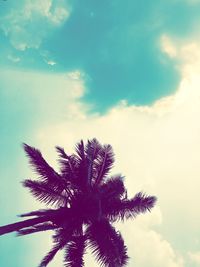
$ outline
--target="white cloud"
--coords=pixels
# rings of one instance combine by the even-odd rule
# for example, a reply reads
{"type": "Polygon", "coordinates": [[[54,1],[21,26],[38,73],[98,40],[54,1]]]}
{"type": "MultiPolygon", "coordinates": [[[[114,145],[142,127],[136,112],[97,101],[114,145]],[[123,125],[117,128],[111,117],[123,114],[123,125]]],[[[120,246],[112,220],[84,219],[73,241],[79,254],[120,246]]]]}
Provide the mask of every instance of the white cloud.
{"type": "Polygon", "coordinates": [[[80,71],[72,71],[74,72],[70,72],[67,74],[70,79],[75,80],[79,80],[80,79],[82,75],[80,71]]]}
{"type": "Polygon", "coordinates": [[[57,64],[57,63],[53,58],[53,57],[49,51],[45,50],[44,51],[40,51],[40,55],[41,55],[45,63],[46,62],[48,65],[53,66],[57,64]]]}
{"type": "Polygon", "coordinates": [[[191,261],[199,265],[200,263],[200,251],[196,252],[189,252],[188,255],[191,261]]]}
{"type": "Polygon", "coordinates": [[[46,64],[53,66],[57,64],[55,61],[51,60],[50,60],[46,62],[48,63],[46,64]]]}
{"type": "Polygon", "coordinates": [[[15,9],[10,9],[9,13],[5,14],[0,20],[1,24],[1,28],[4,32],[6,36],[10,39],[11,44],[17,49],[22,51],[28,48],[38,48],[42,42],[45,37],[53,30],[57,27],[61,26],[68,18],[70,14],[70,7],[66,3],[66,1],[62,0],[54,1],[56,0],[45,0],[41,1],[37,0],[24,0],[21,2],[19,2],[15,9]]]}
{"type": "Polygon", "coordinates": [[[161,38],[161,42],[162,48],[163,51],[168,54],[168,56],[173,58],[176,57],[177,53],[176,47],[173,44],[170,39],[167,35],[163,35],[161,38]]]}
{"type": "Polygon", "coordinates": [[[124,229],[124,234],[127,245],[130,252],[129,253],[131,256],[130,262],[128,266],[155,267],[183,267],[184,263],[183,258],[176,253],[174,251],[170,243],[163,239],[162,235],[150,229],[143,230],[140,226],[136,226],[133,222],[128,224],[126,227],[126,232],[124,229]]]}
{"type": "Polygon", "coordinates": [[[200,214],[196,212],[196,206],[200,201],[198,189],[200,185],[200,143],[199,139],[200,133],[200,74],[200,45],[197,41],[184,44],[180,42],[175,43],[170,38],[166,37],[171,46],[170,50],[163,47],[165,53],[172,55],[172,51],[176,51],[173,55],[179,62],[178,68],[182,77],[178,88],[174,95],[159,100],[151,106],[132,106],[123,101],[104,115],[95,114],[91,115],[80,109],[78,105],[74,104],[77,114],[73,118],[69,118],[62,122],[46,127],[42,127],[35,132],[35,145],[45,152],[47,157],[53,164],[57,155],[50,153],[54,145],[63,145],[68,151],[72,151],[75,143],[80,139],[96,137],[102,142],[109,143],[113,145],[117,160],[113,173],[122,172],[126,177],[126,184],[128,188],[129,196],[131,196],[136,192],[143,190],[150,194],[158,195],[158,204],[157,217],[151,213],[155,220],[145,222],[139,219],[134,222],[127,223],[122,229],[129,248],[129,253],[133,261],[129,263],[144,267],[148,266],[157,267],[184,267],[184,250],[193,251],[188,246],[187,240],[195,240],[199,228],[200,214]],[[181,243],[182,238],[187,241],[181,243]]]}
{"type": "MultiPolygon", "coordinates": [[[[174,95],[159,100],[151,106],[132,106],[123,101],[104,115],[94,114],[90,115],[87,111],[87,106],[81,103],[80,99],[85,92],[82,73],[77,70],[73,72],[55,76],[51,75],[9,72],[0,73],[7,81],[12,75],[12,83],[20,79],[21,88],[33,88],[32,93],[35,97],[36,105],[41,112],[41,125],[33,129],[33,145],[41,149],[51,164],[56,164],[56,155],[53,147],[58,144],[65,147],[68,152],[72,151],[76,142],[81,138],[86,139],[96,137],[102,142],[112,144],[116,155],[116,162],[113,173],[122,172],[126,177],[125,183],[128,188],[128,193],[130,197],[140,190],[144,190],[149,194],[154,194],[158,196],[158,204],[151,214],[146,214],[120,227],[127,243],[131,260],[129,266],[154,267],[184,267],[185,256],[184,251],[195,251],[196,247],[188,247],[196,238],[199,228],[200,214],[197,210],[197,206],[200,201],[199,190],[200,178],[200,124],[199,120],[200,114],[200,43],[192,41],[187,43],[175,42],[167,37],[172,47],[177,52],[174,56],[179,62],[179,69],[181,76],[181,82],[174,95]]],[[[190,260],[198,260],[198,253],[189,252],[190,260]]],[[[25,202],[29,211],[33,199],[27,197],[25,202]]],[[[53,262],[51,266],[56,266],[53,262]]]]}
{"type": "Polygon", "coordinates": [[[44,59],[45,62],[49,65],[53,67],[54,66],[57,64],[54,60],[48,59],[44,59]]]}
{"type": "Polygon", "coordinates": [[[20,57],[14,56],[11,54],[9,54],[8,57],[9,60],[15,63],[21,62],[19,61],[21,60],[20,57]]]}

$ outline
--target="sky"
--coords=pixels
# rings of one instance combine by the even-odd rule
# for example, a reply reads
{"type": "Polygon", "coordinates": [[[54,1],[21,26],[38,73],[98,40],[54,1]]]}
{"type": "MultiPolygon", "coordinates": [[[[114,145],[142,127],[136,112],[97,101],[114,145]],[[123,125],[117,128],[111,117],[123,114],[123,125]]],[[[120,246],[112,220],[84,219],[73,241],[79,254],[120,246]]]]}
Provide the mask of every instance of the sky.
{"type": "MultiPolygon", "coordinates": [[[[200,38],[200,0],[157,0],[153,1],[135,0],[120,1],[36,0],[0,1],[0,151],[0,226],[20,219],[16,215],[39,208],[44,207],[36,202],[22,186],[21,181],[34,176],[29,167],[22,146],[23,141],[40,149],[49,163],[57,169],[56,153],[54,147],[57,145],[65,147],[66,151],[72,152],[77,140],[96,137],[100,142],[112,144],[115,154],[116,161],[112,174],[119,173],[124,174],[129,197],[142,190],[158,197],[158,203],[151,213],[139,216],[134,220],[115,226],[121,230],[131,258],[127,267],[196,267],[200,265],[200,211],[199,207],[200,165],[200,38]]],[[[37,235],[18,238],[11,234],[0,237],[0,266],[19,267],[36,267],[51,245],[50,233],[42,233],[37,235]]],[[[58,255],[49,267],[62,267],[62,255],[58,255]]],[[[96,267],[98,266],[90,256],[86,256],[86,266],[96,267]]]]}

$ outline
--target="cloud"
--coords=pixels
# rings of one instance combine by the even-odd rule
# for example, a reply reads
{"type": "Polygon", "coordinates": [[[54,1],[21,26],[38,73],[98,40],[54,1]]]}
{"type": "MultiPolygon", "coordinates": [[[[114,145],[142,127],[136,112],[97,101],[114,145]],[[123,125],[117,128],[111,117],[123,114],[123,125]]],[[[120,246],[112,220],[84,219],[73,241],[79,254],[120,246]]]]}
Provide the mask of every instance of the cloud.
{"type": "MultiPolygon", "coordinates": [[[[199,139],[200,133],[200,80],[199,76],[200,68],[200,45],[198,41],[192,40],[187,43],[176,42],[166,35],[172,47],[177,52],[174,56],[177,61],[177,66],[182,78],[175,94],[155,102],[152,106],[138,106],[130,105],[124,100],[103,115],[89,113],[87,105],[80,101],[85,92],[84,81],[84,74],[78,70],[65,74],[55,75],[10,71],[1,72],[1,80],[6,80],[15,85],[7,84],[6,88],[11,88],[10,93],[21,88],[29,101],[29,105],[35,103],[35,111],[38,117],[37,126],[32,129],[31,144],[41,149],[45,157],[52,165],[57,166],[56,157],[53,146],[58,145],[64,146],[68,152],[73,151],[75,143],[81,138],[85,140],[96,136],[101,142],[112,144],[116,155],[116,161],[113,173],[122,173],[126,177],[125,181],[129,197],[142,190],[150,194],[155,194],[158,198],[157,207],[150,213],[122,225],[117,225],[121,230],[128,248],[131,259],[130,266],[134,264],[143,267],[183,267],[188,256],[194,261],[198,259],[194,245],[199,229],[200,214],[197,210],[197,205],[200,201],[199,191],[200,181],[200,143],[199,139]],[[184,251],[190,251],[189,255],[184,251]]],[[[23,197],[24,208],[28,210],[33,206],[32,198],[28,194],[23,197]]],[[[40,255],[36,255],[31,248],[31,257],[38,261],[40,260],[40,255]]],[[[42,251],[46,251],[44,243],[42,251]]],[[[90,257],[87,262],[92,262],[90,257]]],[[[163,51],[168,54],[167,49],[163,51]]]]}
{"type": "MultiPolygon", "coordinates": [[[[126,222],[126,227],[121,224],[117,223],[116,228],[121,231],[124,238],[125,238],[126,244],[128,248],[128,253],[131,257],[129,261],[128,267],[134,266],[149,267],[183,267],[184,265],[183,258],[177,253],[173,249],[169,242],[163,239],[162,235],[153,230],[152,226],[158,225],[162,222],[161,213],[159,208],[155,208],[151,214],[144,215],[139,217],[135,222],[126,222]]],[[[43,234],[43,240],[46,238],[45,242],[40,243],[39,255],[34,255],[34,260],[36,262],[45,255],[52,245],[52,241],[48,238],[50,233],[46,234],[43,234]]],[[[84,258],[85,266],[97,266],[95,259],[92,255],[90,250],[86,250],[87,253],[84,258]]],[[[62,266],[63,258],[63,252],[57,254],[57,256],[51,264],[52,267],[57,266],[62,266]]],[[[37,247],[33,248],[31,253],[38,250],[38,241],[37,243],[37,247]]]]}
{"type": "MultiPolygon", "coordinates": [[[[128,249],[128,253],[130,257],[128,267],[134,266],[149,267],[183,267],[184,263],[183,258],[177,253],[173,249],[169,242],[164,239],[163,236],[154,230],[153,231],[153,227],[160,225],[162,222],[162,217],[160,209],[157,206],[150,214],[146,214],[139,217],[134,221],[130,221],[126,222],[126,227],[121,223],[116,223],[116,228],[121,231],[128,249]]],[[[86,255],[85,260],[86,266],[96,266],[94,259],[91,255],[86,255]]]]}
{"type": "Polygon", "coordinates": [[[21,62],[19,61],[21,60],[20,57],[14,56],[11,54],[9,54],[7,58],[11,61],[15,63],[21,62]]]}
{"type": "Polygon", "coordinates": [[[57,64],[55,61],[51,60],[50,60],[46,62],[48,63],[46,64],[53,66],[57,64]]]}
{"type": "Polygon", "coordinates": [[[191,261],[194,263],[199,265],[200,263],[200,251],[196,252],[189,252],[188,255],[191,261]]]}
{"type": "Polygon", "coordinates": [[[200,199],[198,191],[200,184],[199,180],[200,174],[200,143],[199,139],[200,133],[200,125],[199,121],[200,113],[200,51],[198,41],[191,41],[187,43],[175,42],[167,36],[163,39],[170,42],[171,51],[162,46],[165,53],[170,56],[172,50],[177,51],[173,55],[177,61],[177,66],[182,78],[178,88],[174,95],[161,99],[150,106],[138,106],[130,105],[124,100],[103,115],[95,114],[89,114],[74,104],[77,114],[73,118],[69,118],[62,122],[37,129],[34,134],[35,138],[35,145],[40,148],[51,163],[57,165],[55,161],[56,155],[51,153],[54,145],[63,145],[67,151],[72,151],[75,143],[80,139],[96,137],[102,142],[112,144],[116,155],[116,163],[112,173],[122,172],[126,177],[125,181],[128,188],[129,196],[133,196],[136,192],[143,190],[150,194],[155,194],[158,198],[158,203],[157,218],[153,213],[147,217],[154,216],[153,222],[148,218],[146,224],[139,219],[126,225],[121,228],[128,246],[130,255],[133,259],[133,263],[139,266],[174,267],[183,267],[185,258],[184,251],[191,251],[193,247],[189,247],[196,238],[199,227],[200,215],[196,210],[196,206],[200,199]],[[186,242],[181,242],[182,238],[186,242]]]}
{"type": "Polygon", "coordinates": [[[56,28],[60,26],[67,20],[70,15],[71,9],[66,3],[66,1],[62,0],[55,1],[53,0],[45,0],[41,1],[37,0],[23,0],[16,5],[15,9],[10,9],[8,13],[1,17],[0,21],[1,23],[1,28],[6,36],[9,38],[12,45],[15,48],[22,51],[28,48],[38,48],[41,44],[43,40],[49,33],[56,28]]]}
{"type": "Polygon", "coordinates": [[[177,56],[177,52],[176,48],[173,44],[169,37],[167,35],[163,35],[161,38],[161,42],[162,50],[166,53],[167,53],[169,57],[173,58],[177,56]]]}
{"type": "Polygon", "coordinates": [[[46,62],[48,65],[53,66],[57,64],[57,63],[54,58],[49,51],[45,50],[44,51],[40,51],[40,55],[41,55],[45,63],[46,62]]]}
{"type": "Polygon", "coordinates": [[[169,242],[164,239],[161,234],[157,233],[157,232],[150,229],[143,229],[139,226],[137,226],[133,223],[129,223],[126,227],[126,232],[124,229],[124,234],[126,242],[128,247],[129,253],[131,256],[130,262],[128,266],[133,266],[133,265],[137,266],[146,267],[162,267],[160,266],[169,267],[183,267],[184,263],[183,258],[175,252],[169,242]]]}

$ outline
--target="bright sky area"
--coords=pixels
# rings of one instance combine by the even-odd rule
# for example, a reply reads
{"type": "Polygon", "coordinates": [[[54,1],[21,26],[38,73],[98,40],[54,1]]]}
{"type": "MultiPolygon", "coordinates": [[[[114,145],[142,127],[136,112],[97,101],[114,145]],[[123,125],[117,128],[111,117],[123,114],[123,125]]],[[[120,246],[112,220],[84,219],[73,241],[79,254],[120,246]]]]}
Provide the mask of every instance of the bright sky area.
{"type": "MultiPolygon", "coordinates": [[[[26,0],[12,1],[0,1],[0,145],[1,149],[0,158],[0,225],[20,220],[15,215],[42,207],[29,194],[20,183],[23,179],[33,177],[21,145],[25,142],[40,149],[51,164],[57,168],[55,145],[63,146],[68,151],[72,151],[75,143],[81,139],[96,137],[101,143],[109,143],[113,146],[116,157],[116,161],[113,173],[123,173],[130,197],[140,190],[158,196],[158,203],[152,212],[117,227],[122,231],[131,258],[128,267],[196,267],[200,265],[200,196],[199,192],[200,180],[200,42],[199,34],[200,26],[200,0],[158,0],[154,1],[138,0],[82,1],[74,0],[26,0]]],[[[36,267],[50,247],[50,234],[43,233],[34,236],[17,238],[12,234],[0,238],[0,266],[17,267],[36,267]]],[[[86,266],[94,267],[98,266],[90,257],[86,257],[86,266]]],[[[60,256],[48,266],[53,267],[62,266],[60,256]]]]}

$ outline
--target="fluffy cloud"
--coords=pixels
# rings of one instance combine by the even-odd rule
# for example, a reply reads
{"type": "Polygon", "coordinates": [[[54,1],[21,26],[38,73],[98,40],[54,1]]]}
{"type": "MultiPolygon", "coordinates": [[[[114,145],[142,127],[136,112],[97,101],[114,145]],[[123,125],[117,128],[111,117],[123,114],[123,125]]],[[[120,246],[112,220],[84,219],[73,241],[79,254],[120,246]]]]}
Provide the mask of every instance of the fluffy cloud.
{"type": "Polygon", "coordinates": [[[199,265],[200,263],[200,251],[196,252],[189,252],[188,255],[191,261],[196,264],[199,265]]]}
{"type": "MultiPolygon", "coordinates": [[[[174,41],[165,35],[161,42],[164,52],[172,56],[172,51],[182,78],[179,86],[173,95],[159,100],[151,106],[136,106],[130,105],[124,100],[104,115],[94,114],[88,114],[87,107],[79,100],[84,93],[84,78],[78,70],[64,75],[54,75],[15,73],[4,73],[3,78],[9,80],[10,75],[15,80],[22,78],[20,83],[25,88],[31,85],[37,106],[42,113],[49,115],[42,119],[42,124],[33,130],[32,144],[42,150],[44,155],[50,163],[56,166],[56,155],[53,149],[54,144],[63,146],[69,151],[73,151],[74,144],[80,139],[96,137],[102,142],[112,144],[116,155],[116,162],[113,173],[122,172],[126,177],[125,183],[128,188],[128,193],[130,197],[140,190],[144,190],[149,194],[155,194],[158,198],[157,207],[149,214],[139,217],[134,222],[129,222],[124,225],[117,225],[122,232],[128,247],[131,260],[129,266],[136,265],[144,267],[184,267],[185,256],[189,255],[191,261],[197,262],[199,254],[191,252],[196,250],[192,245],[196,239],[199,228],[200,215],[195,208],[200,201],[198,189],[200,185],[199,179],[200,175],[200,144],[199,140],[200,132],[200,80],[199,76],[200,68],[200,56],[199,43],[194,41],[182,44],[174,41]],[[170,44],[171,48],[166,49],[166,43],[170,44]],[[52,115],[54,119],[52,124],[52,115]]],[[[28,211],[32,205],[32,199],[27,194],[25,203],[28,211]]],[[[40,256],[35,248],[37,258],[33,254],[34,249],[30,252],[35,261],[40,261],[40,256]]],[[[93,262],[90,258],[86,258],[89,266],[93,262]]],[[[43,242],[42,250],[45,254],[46,246],[43,242]]],[[[56,266],[53,262],[51,266],[56,266]]]]}
{"type": "Polygon", "coordinates": [[[24,0],[17,3],[15,9],[10,9],[8,13],[3,16],[0,20],[1,24],[1,28],[6,36],[10,39],[11,44],[18,50],[24,50],[28,48],[38,48],[45,37],[55,28],[61,26],[68,18],[70,14],[70,7],[66,3],[66,1],[62,0],[54,1],[56,0],[45,0],[41,1],[37,0],[24,0]]]}
{"type": "Polygon", "coordinates": [[[7,58],[11,61],[15,63],[21,62],[19,61],[21,60],[20,57],[13,56],[12,54],[9,54],[7,58]]]}
{"type": "MultiPolygon", "coordinates": [[[[183,267],[184,263],[183,258],[177,253],[173,249],[169,242],[167,242],[161,235],[151,228],[162,223],[160,208],[155,208],[151,214],[147,214],[139,217],[135,222],[126,222],[126,227],[122,224],[117,223],[116,228],[121,231],[126,243],[128,249],[128,253],[131,257],[129,261],[128,267],[134,266],[149,267],[183,267]]],[[[49,238],[49,233],[47,234],[43,234],[43,242],[40,243],[39,255],[33,255],[33,252],[31,252],[32,258],[37,263],[52,246],[52,242],[49,238]]],[[[85,262],[85,266],[98,266],[93,257],[90,250],[87,250],[87,253],[84,258],[85,262]]],[[[56,256],[54,261],[49,265],[53,267],[62,266],[63,258],[63,253],[61,252],[56,256]]],[[[38,251],[38,241],[36,245],[34,250],[32,247],[32,251],[38,251]]]]}
{"type": "Polygon", "coordinates": [[[163,266],[168,267],[183,267],[184,263],[183,258],[175,252],[169,242],[164,239],[162,235],[150,229],[143,229],[139,226],[135,225],[133,222],[128,224],[128,225],[124,231],[124,235],[126,242],[128,246],[129,254],[132,255],[128,266],[134,266],[148,267],[146,266],[153,267],[159,267],[163,266]]]}
{"type": "MultiPolygon", "coordinates": [[[[96,136],[100,141],[113,144],[117,161],[113,172],[122,172],[126,177],[126,183],[130,196],[142,189],[151,194],[156,194],[158,198],[157,218],[154,213],[147,215],[147,223],[139,219],[134,222],[129,223],[124,227],[120,226],[127,242],[131,259],[130,265],[134,264],[144,267],[149,266],[164,267],[184,267],[184,251],[191,250],[188,246],[195,238],[199,228],[200,214],[196,212],[196,206],[200,199],[198,191],[200,172],[199,166],[200,162],[200,125],[199,121],[200,111],[200,80],[199,76],[200,68],[200,62],[199,43],[192,41],[185,44],[177,43],[166,36],[162,39],[163,51],[177,60],[177,66],[182,77],[179,87],[173,95],[159,100],[151,106],[131,106],[122,100],[117,106],[112,108],[107,114],[103,115],[96,114],[90,115],[77,108],[77,116],[73,118],[46,128],[43,127],[35,132],[35,144],[42,149],[51,163],[55,163],[54,158],[56,154],[49,156],[53,145],[62,145],[72,152],[74,143],[82,138],[86,139],[96,136]],[[180,239],[186,240],[185,245],[180,239]],[[52,134],[46,137],[48,132],[52,134]]],[[[198,255],[190,254],[190,258],[196,260],[198,255]]]]}

